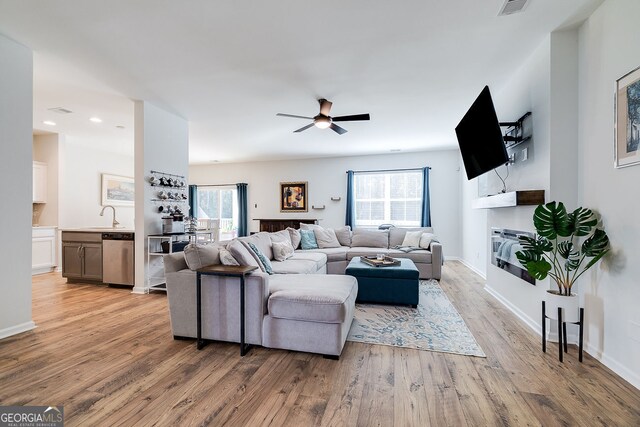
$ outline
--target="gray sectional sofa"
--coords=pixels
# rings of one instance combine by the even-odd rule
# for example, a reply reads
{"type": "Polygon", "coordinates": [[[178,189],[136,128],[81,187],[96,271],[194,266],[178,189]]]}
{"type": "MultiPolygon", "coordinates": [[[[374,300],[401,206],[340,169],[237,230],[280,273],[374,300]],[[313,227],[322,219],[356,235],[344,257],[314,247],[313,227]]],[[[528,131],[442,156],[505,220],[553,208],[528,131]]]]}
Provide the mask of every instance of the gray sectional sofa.
{"type": "MultiPolygon", "coordinates": [[[[336,357],[340,355],[353,319],[358,288],[356,278],[343,274],[352,257],[384,253],[392,256],[412,259],[420,271],[420,278],[441,278],[442,250],[440,243],[432,242],[429,248],[404,252],[392,247],[401,244],[408,229],[374,230],[335,233],[340,235],[341,244],[337,247],[302,250],[298,249],[285,261],[275,261],[272,243],[288,239],[297,245],[294,229],[272,233],[263,232],[215,245],[189,245],[184,252],[165,255],[164,262],[172,330],[174,337],[196,337],[196,270],[202,266],[219,263],[231,257],[241,265],[254,265],[260,268],[246,278],[245,293],[245,342],[255,345],[316,353],[336,357]],[[251,249],[252,244],[270,263],[272,274],[266,273],[264,263],[251,249]]],[[[202,335],[205,339],[240,343],[239,285],[236,278],[213,276],[202,276],[202,335]]],[[[432,232],[430,228],[408,230],[432,232]]]]}

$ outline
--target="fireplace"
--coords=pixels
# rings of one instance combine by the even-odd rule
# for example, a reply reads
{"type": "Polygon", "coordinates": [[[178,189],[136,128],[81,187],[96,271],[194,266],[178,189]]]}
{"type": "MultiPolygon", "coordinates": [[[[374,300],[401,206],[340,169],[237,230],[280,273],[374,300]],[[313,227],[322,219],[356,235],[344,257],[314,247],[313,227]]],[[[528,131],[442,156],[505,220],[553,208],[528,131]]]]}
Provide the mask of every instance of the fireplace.
{"type": "Polygon", "coordinates": [[[529,232],[498,228],[492,228],[491,233],[491,263],[497,267],[502,269],[535,286],[535,280],[523,267],[518,260],[515,253],[523,249],[518,240],[518,236],[526,236],[534,238],[534,234],[529,232]]]}

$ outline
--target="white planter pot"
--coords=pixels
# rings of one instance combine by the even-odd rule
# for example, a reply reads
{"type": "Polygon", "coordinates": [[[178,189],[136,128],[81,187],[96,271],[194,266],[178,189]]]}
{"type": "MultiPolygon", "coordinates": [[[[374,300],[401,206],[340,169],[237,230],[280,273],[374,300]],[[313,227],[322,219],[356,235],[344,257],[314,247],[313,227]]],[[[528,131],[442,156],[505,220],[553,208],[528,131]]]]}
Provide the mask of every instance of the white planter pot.
{"type": "Polygon", "coordinates": [[[549,318],[557,320],[558,316],[558,307],[562,308],[562,320],[565,322],[569,322],[574,323],[579,321],[579,299],[577,294],[572,294],[568,296],[559,295],[553,291],[547,290],[545,301],[546,303],[545,308],[546,314],[549,318]]]}

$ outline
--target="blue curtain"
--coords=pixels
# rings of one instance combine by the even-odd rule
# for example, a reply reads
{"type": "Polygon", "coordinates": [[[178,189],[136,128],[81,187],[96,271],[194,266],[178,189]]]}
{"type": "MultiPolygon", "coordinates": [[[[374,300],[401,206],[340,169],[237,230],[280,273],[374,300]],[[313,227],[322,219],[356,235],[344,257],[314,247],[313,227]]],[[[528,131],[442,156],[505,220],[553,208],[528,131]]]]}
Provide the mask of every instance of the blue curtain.
{"type": "Polygon", "coordinates": [[[237,190],[238,204],[239,213],[238,224],[238,237],[248,236],[248,212],[247,191],[248,183],[236,183],[237,190]]]}
{"type": "Polygon", "coordinates": [[[355,216],[354,181],[354,171],[350,170],[347,173],[347,185],[346,208],[346,214],[345,225],[350,226],[353,230],[355,227],[355,216]]]}
{"type": "Polygon", "coordinates": [[[429,167],[423,167],[423,185],[422,204],[422,208],[421,227],[431,227],[430,204],[429,179],[429,167]]]}
{"type": "Polygon", "coordinates": [[[197,218],[197,214],[198,198],[197,185],[189,185],[188,189],[189,203],[189,204],[190,209],[188,217],[189,216],[193,218],[197,218]]]}

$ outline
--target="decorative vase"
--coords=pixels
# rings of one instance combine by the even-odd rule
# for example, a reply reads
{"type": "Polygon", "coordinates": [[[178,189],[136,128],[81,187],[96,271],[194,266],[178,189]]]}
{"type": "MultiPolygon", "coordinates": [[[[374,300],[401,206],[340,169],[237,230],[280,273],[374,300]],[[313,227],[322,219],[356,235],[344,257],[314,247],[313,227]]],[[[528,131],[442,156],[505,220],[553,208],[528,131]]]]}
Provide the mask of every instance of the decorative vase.
{"type": "Polygon", "coordinates": [[[552,290],[547,290],[545,301],[546,303],[545,308],[546,314],[549,318],[557,320],[558,316],[558,307],[562,308],[562,321],[567,322],[574,323],[579,321],[579,299],[577,294],[572,294],[569,296],[559,294],[558,291],[552,290]]]}

